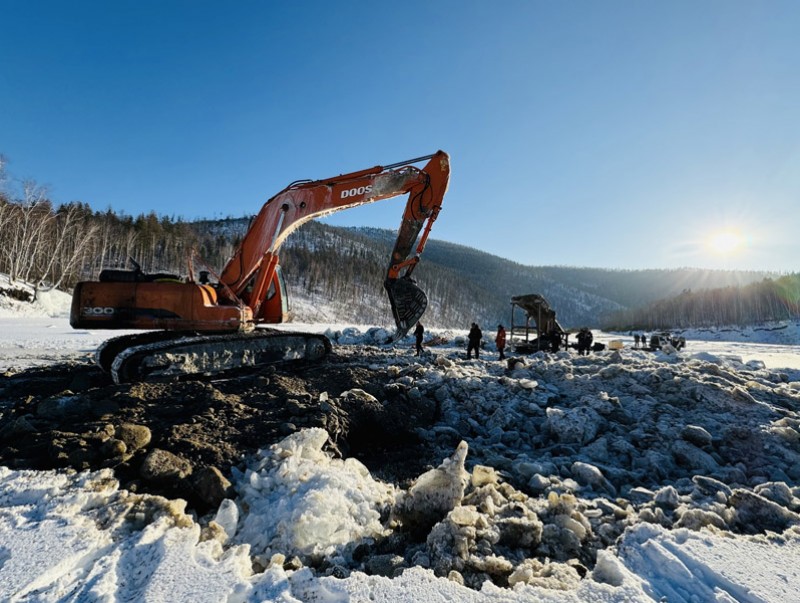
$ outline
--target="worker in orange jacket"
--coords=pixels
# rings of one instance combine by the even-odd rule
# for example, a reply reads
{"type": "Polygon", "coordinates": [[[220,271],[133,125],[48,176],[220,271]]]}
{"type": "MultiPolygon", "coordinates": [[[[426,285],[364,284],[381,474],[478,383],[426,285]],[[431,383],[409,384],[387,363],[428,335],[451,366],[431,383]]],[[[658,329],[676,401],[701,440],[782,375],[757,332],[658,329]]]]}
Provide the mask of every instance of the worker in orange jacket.
{"type": "Polygon", "coordinates": [[[497,334],[495,340],[496,346],[499,353],[499,360],[505,360],[504,350],[506,343],[506,332],[503,325],[499,324],[497,334]]]}

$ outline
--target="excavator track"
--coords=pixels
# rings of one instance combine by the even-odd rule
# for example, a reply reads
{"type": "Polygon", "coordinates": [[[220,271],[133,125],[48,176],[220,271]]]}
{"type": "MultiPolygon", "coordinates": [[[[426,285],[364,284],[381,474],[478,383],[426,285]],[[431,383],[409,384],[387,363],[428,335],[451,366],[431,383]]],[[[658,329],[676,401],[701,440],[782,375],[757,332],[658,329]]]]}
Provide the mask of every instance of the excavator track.
{"type": "Polygon", "coordinates": [[[192,375],[213,375],[244,368],[252,368],[287,361],[317,361],[323,359],[331,350],[330,341],[324,335],[307,333],[295,333],[266,329],[258,329],[248,333],[218,334],[206,334],[163,332],[153,332],[115,338],[106,343],[97,353],[96,359],[101,368],[110,372],[115,383],[177,378],[192,375]]]}

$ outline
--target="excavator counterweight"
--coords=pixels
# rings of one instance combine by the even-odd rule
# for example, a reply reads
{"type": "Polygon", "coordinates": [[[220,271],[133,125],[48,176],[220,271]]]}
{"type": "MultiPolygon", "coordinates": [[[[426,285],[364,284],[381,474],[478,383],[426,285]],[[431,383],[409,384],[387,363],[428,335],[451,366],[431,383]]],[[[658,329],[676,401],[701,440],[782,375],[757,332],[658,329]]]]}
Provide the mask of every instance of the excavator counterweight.
{"type": "Polygon", "coordinates": [[[288,303],[278,255],[279,248],[292,231],[313,218],[408,193],[408,198],[384,280],[396,326],[395,339],[404,336],[424,314],[428,298],[411,277],[426,243],[432,224],[436,219],[449,183],[450,165],[448,154],[440,150],[431,155],[316,181],[296,181],[267,201],[254,219],[235,252],[212,283],[207,280],[208,271],[196,282],[193,268],[186,278],[164,273],[146,274],[134,261],[134,270],[103,270],[98,280],[78,283],[74,290],[70,321],[74,328],[105,329],[142,329],[150,332],[113,338],[98,350],[97,363],[105,370],[110,371],[117,382],[194,373],[206,374],[290,359],[318,359],[330,351],[330,343],[323,336],[263,329],[264,325],[288,321],[288,303]],[[412,164],[428,160],[421,169],[412,164]]]}

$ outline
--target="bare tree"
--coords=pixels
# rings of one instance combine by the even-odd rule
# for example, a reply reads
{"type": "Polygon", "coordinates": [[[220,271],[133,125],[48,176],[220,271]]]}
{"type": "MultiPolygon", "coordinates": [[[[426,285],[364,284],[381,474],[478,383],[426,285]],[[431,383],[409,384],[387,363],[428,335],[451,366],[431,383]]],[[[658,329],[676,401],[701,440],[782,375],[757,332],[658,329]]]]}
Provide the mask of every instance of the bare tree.
{"type": "Polygon", "coordinates": [[[88,220],[87,211],[78,204],[71,204],[60,207],[52,222],[51,234],[48,238],[50,243],[45,261],[40,263],[40,269],[36,280],[38,293],[38,286],[50,276],[51,287],[57,288],[66,280],[73,278],[76,272],[96,238],[99,227],[88,220]]]}

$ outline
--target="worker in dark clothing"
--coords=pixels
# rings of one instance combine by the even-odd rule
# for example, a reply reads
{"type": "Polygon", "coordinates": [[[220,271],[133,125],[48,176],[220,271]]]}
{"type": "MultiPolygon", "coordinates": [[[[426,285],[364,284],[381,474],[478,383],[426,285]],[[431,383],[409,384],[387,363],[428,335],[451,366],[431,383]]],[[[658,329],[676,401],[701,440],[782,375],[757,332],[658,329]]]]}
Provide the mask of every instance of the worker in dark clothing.
{"type": "Polygon", "coordinates": [[[479,360],[479,352],[482,336],[482,332],[476,323],[472,323],[468,336],[468,341],[467,358],[470,359],[472,350],[475,350],[475,358],[479,360]]]}
{"type": "Polygon", "coordinates": [[[579,355],[588,355],[592,345],[593,341],[593,336],[591,332],[588,328],[584,327],[579,332],[577,336],[578,344],[578,351],[579,355]]]}
{"type": "Polygon", "coordinates": [[[506,343],[506,332],[503,325],[499,324],[497,334],[495,340],[496,346],[499,353],[499,360],[505,360],[504,350],[506,343]]]}
{"type": "Polygon", "coordinates": [[[416,356],[420,356],[423,351],[422,345],[424,333],[424,327],[421,322],[417,322],[416,328],[414,332],[416,343],[416,356]]]}
{"type": "Polygon", "coordinates": [[[551,350],[551,352],[555,353],[559,351],[561,342],[561,338],[560,334],[557,330],[553,329],[549,335],[549,339],[551,350]]]}
{"type": "Polygon", "coordinates": [[[635,347],[637,349],[639,348],[640,340],[640,336],[638,333],[634,335],[635,347]]]}

